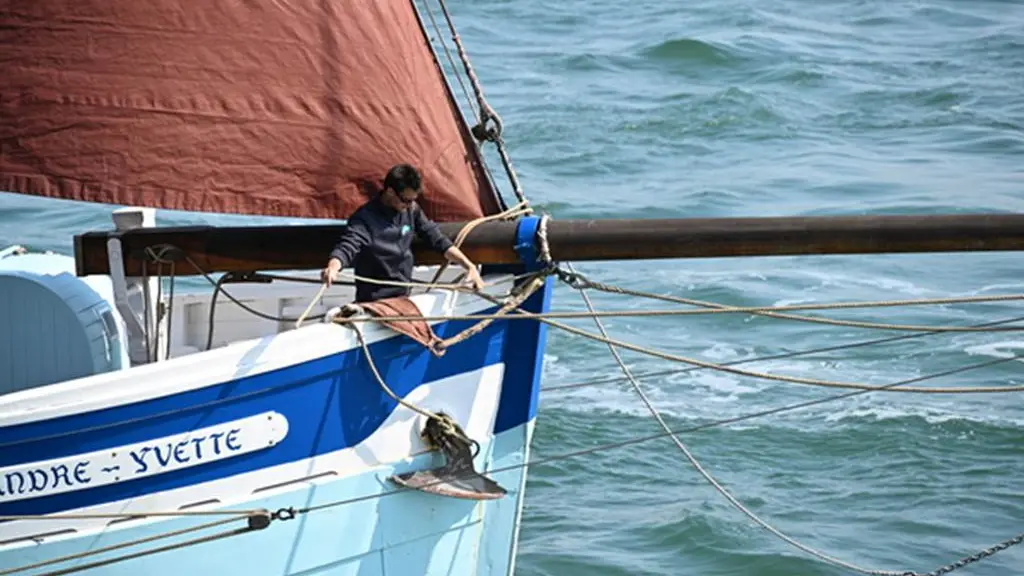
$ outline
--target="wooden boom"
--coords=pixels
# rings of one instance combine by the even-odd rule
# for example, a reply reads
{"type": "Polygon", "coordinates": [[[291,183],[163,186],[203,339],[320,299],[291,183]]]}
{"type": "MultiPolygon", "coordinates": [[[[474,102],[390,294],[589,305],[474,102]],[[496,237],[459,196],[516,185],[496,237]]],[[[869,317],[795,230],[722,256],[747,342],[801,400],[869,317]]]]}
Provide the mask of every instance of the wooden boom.
{"type": "MultiPolygon", "coordinates": [[[[979,214],[967,215],[854,216],[743,218],[551,220],[547,227],[551,254],[556,261],[583,261],[752,256],[984,251],[1024,251],[1024,214],[979,214]]],[[[341,225],[143,228],[124,232],[90,232],[74,237],[78,275],[109,274],[107,240],[115,236],[121,239],[126,275],[140,276],[146,261],[144,248],[171,245],[183,251],[207,272],[238,272],[310,269],[324,267],[331,248],[345,227],[341,225]]],[[[479,264],[509,264],[521,262],[514,248],[518,223],[514,222],[493,222],[480,225],[467,237],[462,250],[479,264]]],[[[437,264],[443,258],[415,243],[417,264],[437,264]]],[[[464,224],[447,223],[440,228],[453,239],[464,224]]],[[[197,274],[190,265],[177,265],[176,274],[197,274]]],[[[155,274],[158,266],[150,261],[147,272],[155,274]]]]}

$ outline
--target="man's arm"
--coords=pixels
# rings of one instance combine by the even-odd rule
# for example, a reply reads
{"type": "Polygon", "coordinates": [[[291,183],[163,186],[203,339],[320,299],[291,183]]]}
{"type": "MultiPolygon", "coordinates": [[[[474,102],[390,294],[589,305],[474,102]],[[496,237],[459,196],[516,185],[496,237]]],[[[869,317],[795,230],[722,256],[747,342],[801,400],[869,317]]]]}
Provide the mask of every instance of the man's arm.
{"type": "Polygon", "coordinates": [[[467,276],[466,280],[478,291],[484,289],[484,283],[474,263],[456,246],[453,245],[444,252],[444,255],[449,262],[457,263],[467,270],[467,276]]]}
{"type": "Polygon", "coordinates": [[[417,234],[426,241],[431,248],[440,253],[447,255],[448,250],[453,247],[453,242],[446,236],[441,231],[438,225],[427,217],[423,212],[421,207],[417,205],[414,210],[414,223],[417,234]]]}
{"type": "Polygon", "coordinates": [[[371,239],[369,230],[363,221],[357,218],[350,218],[345,229],[339,240],[330,253],[328,262],[321,274],[322,281],[329,286],[338,272],[352,263],[356,256],[365,246],[369,244],[371,239]]]}
{"type": "Polygon", "coordinates": [[[454,246],[453,242],[442,233],[438,225],[425,216],[421,208],[416,206],[414,220],[417,232],[433,249],[444,254],[445,258],[450,262],[458,264],[467,270],[467,280],[478,290],[482,290],[484,285],[475,265],[458,247],[454,246]]]}

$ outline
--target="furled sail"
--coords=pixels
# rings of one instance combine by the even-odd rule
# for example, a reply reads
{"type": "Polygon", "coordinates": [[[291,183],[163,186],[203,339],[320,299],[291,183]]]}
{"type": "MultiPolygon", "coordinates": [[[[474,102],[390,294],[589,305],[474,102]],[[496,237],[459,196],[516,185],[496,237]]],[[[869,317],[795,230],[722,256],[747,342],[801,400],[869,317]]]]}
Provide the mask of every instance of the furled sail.
{"type": "Polygon", "coordinates": [[[372,194],[391,165],[405,161],[419,167],[424,177],[423,209],[438,221],[465,220],[498,211],[498,200],[482,167],[479,154],[446,85],[411,0],[143,0],[0,0],[0,190],[64,199],[195,211],[344,219],[372,194]]]}

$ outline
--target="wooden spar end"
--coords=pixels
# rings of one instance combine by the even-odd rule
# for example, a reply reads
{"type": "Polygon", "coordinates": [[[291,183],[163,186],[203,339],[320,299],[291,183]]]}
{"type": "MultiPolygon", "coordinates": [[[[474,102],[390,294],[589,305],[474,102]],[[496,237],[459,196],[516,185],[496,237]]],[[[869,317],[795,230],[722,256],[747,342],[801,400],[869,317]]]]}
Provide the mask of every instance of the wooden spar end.
{"type": "MultiPolygon", "coordinates": [[[[547,230],[553,258],[564,261],[627,260],[753,256],[986,251],[1024,251],[1024,214],[982,214],[978,215],[852,216],[769,218],[551,220],[547,230]]],[[[141,276],[146,248],[169,244],[185,251],[206,273],[312,269],[324,267],[329,252],[345,226],[341,225],[297,225],[293,226],[199,227],[144,228],[125,232],[90,232],[74,237],[78,275],[108,274],[107,240],[115,235],[121,238],[127,276],[141,276]]],[[[479,264],[512,264],[520,262],[514,250],[516,222],[489,222],[476,227],[462,247],[469,257],[479,264]]],[[[414,247],[417,264],[439,264],[443,257],[416,243],[414,247]]],[[[464,223],[441,223],[441,229],[453,239],[464,223]]],[[[193,275],[198,273],[189,265],[177,265],[176,274],[193,275]]],[[[156,263],[148,263],[148,274],[156,274],[156,263]]]]}

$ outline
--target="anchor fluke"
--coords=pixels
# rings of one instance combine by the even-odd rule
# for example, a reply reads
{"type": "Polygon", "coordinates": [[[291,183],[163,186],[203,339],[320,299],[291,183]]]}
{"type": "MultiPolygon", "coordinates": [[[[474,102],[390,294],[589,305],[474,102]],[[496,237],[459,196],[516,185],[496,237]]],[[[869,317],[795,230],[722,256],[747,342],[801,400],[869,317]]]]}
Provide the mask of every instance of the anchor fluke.
{"type": "Polygon", "coordinates": [[[507,490],[493,480],[481,474],[475,470],[473,459],[479,452],[479,444],[468,438],[462,429],[448,416],[442,413],[428,419],[421,435],[427,443],[441,451],[445,459],[445,465],[427,470],[394,475],[389,479],[399,485],[442,496],[474,500],[497,500],[507,494],[507,490]]]}

